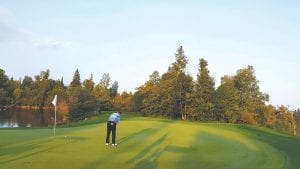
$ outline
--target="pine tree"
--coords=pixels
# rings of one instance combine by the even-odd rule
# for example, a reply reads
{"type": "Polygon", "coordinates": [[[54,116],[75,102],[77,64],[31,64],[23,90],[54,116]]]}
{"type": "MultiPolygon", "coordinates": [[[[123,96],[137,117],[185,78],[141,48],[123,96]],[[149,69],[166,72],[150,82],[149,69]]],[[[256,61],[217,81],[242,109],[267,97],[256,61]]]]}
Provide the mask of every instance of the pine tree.
{"type": "Polygon", "coordinates": [[[235,88],[233,78],[228,76],[225,76],[221,78],[221,85],[217,88],[216,92],[215,103],[214,101],[215,109],[215,114],[217,118],[217,120],[224,120],[225,122],[236,123],[241,117],[240,111],[239,102],[238,90],[235,88]]]}
{"type": "Polygon", "coordinates": [[[171,64],[170,68],[169,66],[168,72],[162,75],[161,86],[161,90],[164,95],[162,96],[162,100],[162,104],[166,104],[163,106],[166,110],[165,111],[173,118],[179,118],[185,119],[186,117],[186,111],[185,111],[188,93],[190,93],[192,89],[191,81],[191,76],[187,75],[186,72],[186,66],[188,62],[187,58],[184,53],[183,47],[181,46],[180,46],[175,54],[175,62],[171,64]]]}
{"type": "Polygon", "coordinates": [[[71,83],[71,87],[77,87],[81,86],[80,76],[79,71],[77,68],[74,74],[73,79],[71,83]]]}
{"type": "Polygon", "coordinates": [[[73,79],[67,91],[69,99],[69,106],[70,110],[69,117],[72,121],[76,121],[80,120],[84,118],[84,115],[81,109],[82,93],[82,88],[80,80],[80,75],[78,70],[77,68],[74,74],[73,79]]]}
{"type": "Polygon", "coordinates": [[[117,96],[118,92],[118,90],[119,86],[118,81],[114,81],[112,85],[109,89],[111,98],[113,98],[117,96]]]}
{"type": "Polygon", "coordinates": [[[195,106],[198,113],[198,115],[200,119],[205,121],[210,120],[215,120],[216,116],[213,113],[214,106],[213,105],[215,90],[214,86],[215,84],[214,79],[209,75],[209,71],[207,67],[208,65],[207,61],[202,58],[200,59],[199,68],[199,72],[197,76],[197,80],[195,88],[195,106]]]}
{"type": "Polygon", "coordinates": [[[0,69],[0,109],[3,106],[9,105],[12,99],[10,96],[10,94],[8,90],[9,86],[9,79],[7,75],[6,75],[4,70],[0,69]]]}
{"type": "Polygon", "coordinates": [[[161,104],[161,96],[159,88],[160,78],[158,71],[154,71],[149,77],[149,80],[145,82],[146,83],[142,86],[138,88],[138,92],[139,91],[135,96],[135,98],[140,97],[138,98],[143,99],[139,103],[136,99],[136,105],[139,105],[141,113],[144,115],[163,115],[161,104]]]}

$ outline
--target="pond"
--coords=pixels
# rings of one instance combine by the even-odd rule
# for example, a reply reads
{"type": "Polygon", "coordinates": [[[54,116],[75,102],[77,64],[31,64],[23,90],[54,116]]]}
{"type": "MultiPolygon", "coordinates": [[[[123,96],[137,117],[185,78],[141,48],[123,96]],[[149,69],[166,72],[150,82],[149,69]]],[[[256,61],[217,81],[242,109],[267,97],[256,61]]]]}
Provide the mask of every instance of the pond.
{"type": "MultiPolygon", "coordinates": [[[[10,109],[3,109],[1,110],[0,111],[0,128],[9,128],[28,127],[44,127],[53,126],[54,122],[54,110],[30,110],[10,109]]],[[[59,118],[58,121],[59,123],[59,118]]]]}

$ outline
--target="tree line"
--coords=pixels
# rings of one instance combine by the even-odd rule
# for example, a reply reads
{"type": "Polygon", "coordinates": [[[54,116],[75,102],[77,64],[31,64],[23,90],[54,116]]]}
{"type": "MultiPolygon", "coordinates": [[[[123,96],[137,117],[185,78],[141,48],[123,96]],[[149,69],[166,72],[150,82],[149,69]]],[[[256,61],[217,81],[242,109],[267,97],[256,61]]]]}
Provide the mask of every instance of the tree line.
{"type": "Polygon", "coordinates": [[[108,73],[104,73],[98,83],[94,82],[93,75],[82,81],[78,68],[74,73],[73,78],[69,85],[65,85],[63,79],[55,80],[49,78],[50,74],[50,70],[41,71],[39,75],[32,77],[26,75],[23,79],[15,80],[7,76],[4,70],[0,69],[0,108],[5,106],[24,107],[46,108],[51,106],[51,101],[56,93],[58,96],[58,113],[67,120],[74,121],[82,120],[92,114],[105,110],[134,111],[146,116],[160,116],[174,119],[178,119],[198,121],[217,121],[229,123],[243,123],[273,128],[291,133],[295,132],[300,133],[300,110],[292,111],[287,106],[283,106],[276,107],[268,103],[269,95],[260,91],[259,82],[256,78],[253,65],[237,70],[235,75],[224,75],[221,79],[220,85],[216,87],[214,78],[210,74],[207,60],[200,58],[197,77],[195,80],[186,70],[188,60],[185,54],[182,46],[180,46],[175,53],[175,61],[169,66],[167,71],[161,74],[157,71],[154,71],[143,85],[136,88],[134,95],[130,92],[118,93],[118,81],[112,82],[108,73]]]}
{"type": "Polygon", "coordinates": [[[269,95],[260,91],[259,82],[256,78],[253,65],[237,70],[235,76],[225,75],[221,78],[221,84],[215,88],[215,80],[210,74],[208,67],[208,62],[203,58],[199,58],[199,65],[197,79],[194,80],[192,76],[186,72],[186,67],[188,63],[188,59],[184,53],[182,46],[180,46],[175,53],[175,61],[169,66],[168,71],[160,75],[158,71],[154,71],[149,77],[149,80],[145,82],[142,86],[138,87],[133,97],[133,109],[145,115],[157,115],[170,117],[174,119],[178,118],[198,121],[217,121],[231,123],[242,123],[263,126],[293,133],[295,131],[300,130],[300,111],[291,111],[288,107],[284,106],[276,107],[268,103],[269,95]]]}
{"type": "Polygon", "coordinates": [[[3,69],[0,69],[0,107],[11,107],[33,109],[31,108],[40,109],[46,109],[53,108],[51,102],[55,95],[58,95],[58,100],[57,111],[63,121],[76,121],[84,119],[91,115],[101,111],[110,110],[118,110],[131,111],[131,99],[134,94],[125,92],[120,94],[118,91],[119,86],[118,81],[114,81],[111,85],[111,80],[108,73],[104,73],[100,79],[99,83],[95,83],[92,75],[87,79],[82,82],[78,68],[74,73],[71,83],[67,86],[64,84],[63,77],[59,80],[49,79],[50,73],[49,69],[45,71],[41,71],[39,75],[34,76],[34,78],[27,76],[20,80],[15,80],[8,77],[3,69]]]}

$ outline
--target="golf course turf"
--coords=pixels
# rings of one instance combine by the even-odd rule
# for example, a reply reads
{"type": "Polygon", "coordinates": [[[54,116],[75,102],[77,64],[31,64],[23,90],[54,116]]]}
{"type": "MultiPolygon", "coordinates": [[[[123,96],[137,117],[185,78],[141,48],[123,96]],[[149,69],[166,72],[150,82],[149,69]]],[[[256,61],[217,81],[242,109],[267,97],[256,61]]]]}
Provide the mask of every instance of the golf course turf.
{"type": "Polygon", "coordinates": [[[94,124],[71,127],[59,128],[56,130],[57,134],[54,138],[52,128],[28,129],[0,129],[0,169],[118,169],[125,169],[129,168],[138,169],[213,169],[300,169],[300,138],[285,134],[279,133],[269,129],[239,125],[211,123],[198,123],[178,121],[164,120],[154,118],[138,117],[123,119],[117,127],[117,147],[105,146],[106,126],[105,122],[94,124]]]}

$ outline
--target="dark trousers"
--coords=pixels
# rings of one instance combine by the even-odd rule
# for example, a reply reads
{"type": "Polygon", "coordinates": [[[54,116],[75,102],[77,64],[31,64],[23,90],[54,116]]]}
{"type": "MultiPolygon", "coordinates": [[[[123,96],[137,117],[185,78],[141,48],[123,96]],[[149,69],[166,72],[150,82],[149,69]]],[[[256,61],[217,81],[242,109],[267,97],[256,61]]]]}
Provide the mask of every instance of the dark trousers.
{"type": "Polygon", "coordinates": [[[115,144],[116,132],[116,122],[108,121],[107,124],[107,132],[106,139],[106,143],[110,143],[110,134],[112,131],[112,144],[115,144]]]}

